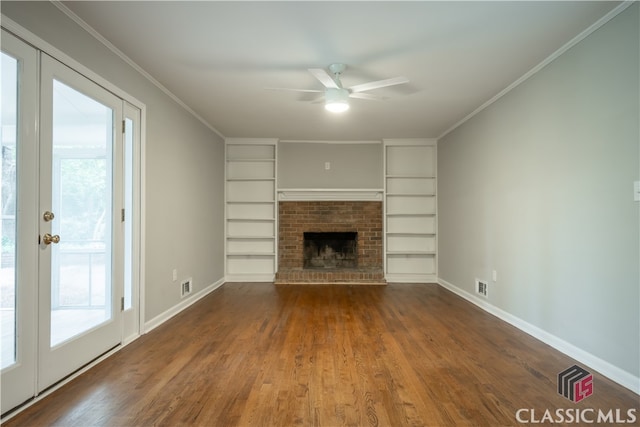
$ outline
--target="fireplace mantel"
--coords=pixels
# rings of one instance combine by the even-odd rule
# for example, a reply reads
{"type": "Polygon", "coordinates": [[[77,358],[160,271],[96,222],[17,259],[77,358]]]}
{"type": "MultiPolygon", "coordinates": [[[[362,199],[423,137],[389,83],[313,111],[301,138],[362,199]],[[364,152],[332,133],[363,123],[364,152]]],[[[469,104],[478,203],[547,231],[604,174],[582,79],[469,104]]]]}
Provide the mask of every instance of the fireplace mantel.
{"type": "Polygon", "coordinates": [[[283,201],[383,201],[383,189],[278,189],[278,200],[283,201]]]}

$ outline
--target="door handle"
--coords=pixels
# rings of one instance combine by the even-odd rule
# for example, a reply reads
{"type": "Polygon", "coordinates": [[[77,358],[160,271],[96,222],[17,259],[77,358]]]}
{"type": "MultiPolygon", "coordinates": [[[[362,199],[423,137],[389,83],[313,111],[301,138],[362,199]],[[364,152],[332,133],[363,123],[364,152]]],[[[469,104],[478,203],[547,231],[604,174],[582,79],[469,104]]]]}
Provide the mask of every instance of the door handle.
{"type": "Polygon", "coordinates": [[[51,243],[58,244],[60,241],[60,236],[58,235],[52,235],[48,233],[44,234],[44,235],[42,240],[45,245],[50,245],[51,243]]]}
{"type": "Polygon", "coordinates": [[[46,211],[45,213],[44,211],[43,218],[45,222],[47,222],[52,221],[55,217],[54,213],[50,212],[51,211],[46,211]]]}

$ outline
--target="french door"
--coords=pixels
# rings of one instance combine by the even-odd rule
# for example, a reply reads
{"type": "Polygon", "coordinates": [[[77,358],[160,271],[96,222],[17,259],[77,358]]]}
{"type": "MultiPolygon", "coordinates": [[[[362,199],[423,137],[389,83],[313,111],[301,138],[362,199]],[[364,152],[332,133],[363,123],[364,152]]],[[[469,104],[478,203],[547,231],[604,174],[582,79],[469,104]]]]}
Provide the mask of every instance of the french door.
{"type": "Polygon", "coordinates": [[[124,227],[120,213],[122,208],[122,100],[44,53],[41,62],[40,160],[39,261],[39,350],[38,389],[42,390],[121,342],[122,329],[119,302],[122,295],[122,261],[124,227]]]}
{"type": "Polygon", "coordinates": [[[0,229],[2,236],[2,256],[0,292],[2,414],[38,394],[122,342],[124,333],[130,336],[137,332],[137,304],[132,211],[135,205],[132,188],[134,176],[133,157],[140,112],[105,89],[58,61],[26,44],[2,30],[2,152],[1,173],[2,219],[0,229]],[[126,328],[122,325],[125,314],[129,320],[126,328]]]}

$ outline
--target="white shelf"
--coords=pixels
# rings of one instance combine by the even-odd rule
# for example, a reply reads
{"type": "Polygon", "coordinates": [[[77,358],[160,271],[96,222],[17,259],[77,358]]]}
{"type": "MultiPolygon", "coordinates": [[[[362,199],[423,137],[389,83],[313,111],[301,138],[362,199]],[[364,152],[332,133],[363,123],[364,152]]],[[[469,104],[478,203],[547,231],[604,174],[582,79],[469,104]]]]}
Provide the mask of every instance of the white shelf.
{"type": "Polygon", "coordinates": [[[393,251],[387,250],[387,255],[395,256],[398,255],[418,255],[433,256],[437,255],[435,251],[393,251]]]}
{"type": "Polygon", "coordinates": [[[275,236],[269,236],[249,235],[244,236],[232,235],[228,235],[226,240],[271,240],[275,239],[275,236]]]}
{"type": "Polygon", "coordinates": [[[387,217],[434,217],[437,215],[434,213],[387,213],[387,217]]]}
{"type": "Polygon", "coordinates": [[[234,182],[259,181],[275,181],[275,178],[271,177],[258,177],[254,178],[227,178],[227,182],[234,182]]]}
{"type": "Polygon", "coordinates": [[[416,236],[435,237],[437,233],[433,233],[413,232],[386,232],[387,236],[391,236],[410,237],[416,236]]]}
{"type": "Polygon", "coordinates": [[[239,222],[273,222],[276,220],[273,218],[259,218],[256,217],[252,218],[227,218],[228,221],[239,222]]]}
{"type": "Polygon", "coordinates": [[[266,257],[271,258],[275,256],[275,254],[274,253],[266,252],[227,252],[227,256],[230,257],[266,257]]]}
{"type": "Polygon", "coordinates": [[[385,273],[388,281],[425,281],[437,276],[437,244],[436,240],[437,236],[436,155],[436,148],[434,140],[393,140],[385,142],[385,235],[385,273]]]}
{"type": "Polygon", "coordinates": [[[226,215],[225,274],[228,279],[238,278],[261,281],[275,275],[277,250],[276,237],[276,149],[276,140],[244,139],[229,139],[226,143],[226,215]]]}
{"type": "Polygon", "coordinates": [[[226,161],[229,162],[247,163],[262,162],[275,162],[275,159],[269,158],[256,158],[252,159],[232,158],[227,158],[226,161]]]}
{"type": "Polygon", "coordinates": [[[392,193],[388,192],[385,194],[389,197],[436,197],[436,193],[404,193],[394,192],[392,193]]]}
{"type": "Polygon", "coordinates": [[[250,205],[255,204],[274,205],[275,203],[276,202],[270,200],[264,201],[241,200],[235,200],[237,201],[229,200],[227,202],[228,206],[230,204],[238,205],[245,204],[250,205]]]}
{"type": "Polygon", "coordinates": [[[406,195],[415,195],[419,196],[426,195],[436,195],[436,177],[421,177],[404,175],[402,176],[396,176],[392,177],[388,176],[385,181],[386,185],[386,194],[395,196],[406,195]]]}
{"type": "Polygon", "coordinates": [[[433,175],[409,174],[388,174],[387,173],[386,178],[391,179],[434,179],[437,177],[433,175]]]}
{"type": "Polygon", "coordinates": [[[235,205],[244,204],[264,204],[273,203],[273,201],[272,200],[260,199],[234,199],[232,200],[227,200],[227,204],[237,204],[235,205]]]}

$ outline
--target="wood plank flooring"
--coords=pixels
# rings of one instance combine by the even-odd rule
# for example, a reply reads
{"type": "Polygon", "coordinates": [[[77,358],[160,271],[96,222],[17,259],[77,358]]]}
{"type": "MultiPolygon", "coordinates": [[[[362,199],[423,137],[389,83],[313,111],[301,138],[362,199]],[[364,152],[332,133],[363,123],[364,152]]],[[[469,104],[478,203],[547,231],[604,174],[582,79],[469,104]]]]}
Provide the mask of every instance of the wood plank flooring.
{"type": "MultiPolygon", "coordinates": [[[[129,345],[118,353],[8,421],[5,426],[302,426],[455,426],[459,425],[492,426],[518,425],[515,415],[519,408],[534,409],[534,419],[540,420],[546,409],[570,408],[621,409],[624,417],[631,408],[640,419],[639,397],[588,368],[594,375],[594,394],[576,404],[557,394],[557,374],[576,362],[434,284],[395,284],[386,286],[282,285],[242,283],[226,284],[187,310],[129,345]]],[[[531,418],[530,409],[521,415],[531,418]]]]}

